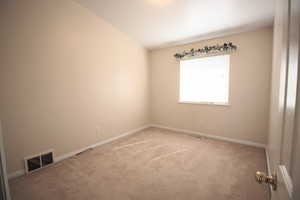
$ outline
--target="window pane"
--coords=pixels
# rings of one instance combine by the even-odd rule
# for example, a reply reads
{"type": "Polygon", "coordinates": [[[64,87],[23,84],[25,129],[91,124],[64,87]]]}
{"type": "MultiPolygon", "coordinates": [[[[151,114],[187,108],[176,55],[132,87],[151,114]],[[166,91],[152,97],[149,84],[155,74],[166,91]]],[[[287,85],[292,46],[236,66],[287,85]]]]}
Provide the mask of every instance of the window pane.
{"type": "Polygon", "coordinates": [[[205,102],[224,103],[228,103],[229,81],[229,55],[224,55],[218,56],[209,57],[187,60],[180,61],[180,102],[205,102]]]}

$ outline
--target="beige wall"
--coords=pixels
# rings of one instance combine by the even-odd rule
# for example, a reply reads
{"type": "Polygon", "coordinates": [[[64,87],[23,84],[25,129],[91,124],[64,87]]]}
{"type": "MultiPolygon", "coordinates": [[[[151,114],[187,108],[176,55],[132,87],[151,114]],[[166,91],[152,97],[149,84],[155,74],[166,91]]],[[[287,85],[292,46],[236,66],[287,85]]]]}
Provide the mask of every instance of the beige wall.
{"type": "Polygon", "coordinates": [[[30,0],[22,1],[13,0],[1,2],[0,13],[1,17],[0,78],[0,117],[3,121],[3,125],[9,173],[23,168],[23,157],[53,148],[57,156],[79,149],[144,125],[148,123],[148,84],[147,51],[125,35],[108,24],[88,10],[69,0],[30,0]]]}
{"type": "Polygon", "coordinates": [[[1,40],[0,57],[1,61],[0,74],[0,118],[3,122],[4,137],[8,162],[8,169],[10,173],[23,168],[23,157],[53,148],[57,157],[73,151],[118,135],[132,129],[151,123],[197,131],[209,134],[266,143],[267,133],[270,85],[272,42],[272,29],[268,28],[253,32],[171,48],[151,51],[148,58],[147,51],[141,46],[88,10],[69,0],[31,0],[23,1],[11,0],[1,4],[0,12],[1,26],[6,28],[0,31],[1,40]],[[225,42],[231,41],[238,45],[238,51],[231,55],[230,106],[195,105],[191,104],[178,104],[179,81],[179,63],[172,57],[175,53],[189,48],[225,42]],[[150,74],[150,87],[147,79],[150,74]],[[148,70],[148,62],[152,66],[148,70]],[[149,87],[151,96],[148,96],[149,87]]]}
{"type": "Polygon", "coordinates": [[[266,28],[252,32],[244,33],[231,36],[182,46],[151,51],[150,54],[151,76],[150,80],[151,86],[151,103],[150,107],[151,113],[151,122],[155,124],[196,131],[203,133],[238,139],[246,140],[265,144],[267,141],[270,92],[270,87],[272,56],[272,28],[266,28]],[[196,48],[226,42],[231,41],[238,46],[238,50],[230,58],[230,106],[183,104],[178,104],[179,94],[179,63],[173,56],[175,53],[192,48],[196,48]]]}

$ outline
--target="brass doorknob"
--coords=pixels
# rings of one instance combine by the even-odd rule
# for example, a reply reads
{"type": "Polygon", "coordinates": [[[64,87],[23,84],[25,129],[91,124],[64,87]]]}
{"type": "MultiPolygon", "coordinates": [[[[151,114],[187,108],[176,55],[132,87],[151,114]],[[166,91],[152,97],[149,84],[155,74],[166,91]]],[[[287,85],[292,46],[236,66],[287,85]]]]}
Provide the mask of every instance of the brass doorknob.
{"type": "Polygon", "coordinates": [[[277,188],[277,177],[275,173],[270,176],[266,175],[266,173],[258,171],[257,171],[255,175],[255,177],[256,181],[260,184],[262,183],[266,183],[271,185],[273,190],[276,190],[277,188]]]}

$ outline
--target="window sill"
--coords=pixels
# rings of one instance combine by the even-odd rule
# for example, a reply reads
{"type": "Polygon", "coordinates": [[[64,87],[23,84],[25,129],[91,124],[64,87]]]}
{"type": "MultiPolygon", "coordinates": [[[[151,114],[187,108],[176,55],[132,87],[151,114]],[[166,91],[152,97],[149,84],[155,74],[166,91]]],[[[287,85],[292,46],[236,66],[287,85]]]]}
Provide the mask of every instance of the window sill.
{"type": "Polygon", "coordinates": [[[194,102],[184,101],[180,101],[177,103],[184,104],[191,104],[206,105],[210,105],[215,106],[213,105],[218,106],[230,106],[230,104],[228,103],[221,103],[207,102],[194,102]]]}

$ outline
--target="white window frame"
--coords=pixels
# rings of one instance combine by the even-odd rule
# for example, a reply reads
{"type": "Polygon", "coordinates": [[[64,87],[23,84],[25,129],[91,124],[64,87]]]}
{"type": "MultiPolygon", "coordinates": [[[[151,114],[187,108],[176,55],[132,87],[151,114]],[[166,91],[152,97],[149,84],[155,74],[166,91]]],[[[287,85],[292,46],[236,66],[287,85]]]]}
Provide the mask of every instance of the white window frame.
{"type": "MultiPolygon", "coordinates": [[[[179,64],[178,70],[179,74],[179,79],[178,92],[179,90],[178,97],[178,103],[181,104],[188,104],[203,105],[207,105],[224,106],[230,106],[230,84],[231,64],[231,58],[230,54],[224,54],[222,55],[227,55],[229,56],[229,60],[228,73],[229,71],[228,78],[228,99],[227,103],[214,102],[196,101],[181,101],[180,98],[180,81],[181,79],[180,74],[180,61],[179,64]]],[[[205,57],[201,57],[189,58],[190,59],[194,59],[205,58],[206,56],[205,57]]],[[[223,56],[221,55],[215,55],[213,56],[210,57],[219,56],[223,56]]],[[[188,59],[183,59],[186,60],[188,59]]]]}

